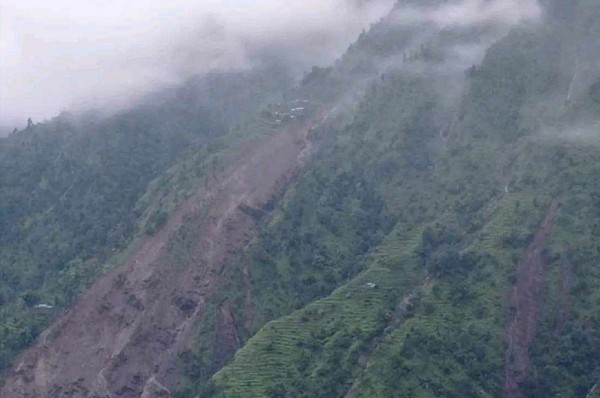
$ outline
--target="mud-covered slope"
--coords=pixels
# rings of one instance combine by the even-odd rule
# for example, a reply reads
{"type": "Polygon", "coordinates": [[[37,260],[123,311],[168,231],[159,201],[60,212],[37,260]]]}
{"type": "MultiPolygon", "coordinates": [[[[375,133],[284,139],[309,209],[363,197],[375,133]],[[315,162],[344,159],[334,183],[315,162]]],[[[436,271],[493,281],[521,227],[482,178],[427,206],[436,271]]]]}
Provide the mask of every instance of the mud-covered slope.
{"type": "Polygon", "coordinates": [[[88,287],[105,269],[126,260],[130,242],[152,232],[166,217],[174,204],[186,198],[221,164],[224,150],[238,141],[242,129],[246,136],[270,132],[270,126],[255,121],[258,110],[267,102],[280,101],[287,85],[285,71],[265,66],[249,71],[210,74],[191,79],[176,87],[157,91],[127,108],[113,113],[101,109],[75,113],[65,112],[49,121],[32,123],[26,128],[0,139],[0,350],[0,371],[6,370],[21,351],[31,345],[38,335],[88,287]]]}
{"type": "Polygon", "coordinates": [[[530,347],[536,335],[541,304],[541,292],[544,282],[544,273],[546,265],[542,256],[547,246],[547,239],[552,233],[559,205],[556,201],[552,201],[542,223],[534,234],[533,238],[527,250],[522,256],[516,271],[516,279],[512,293],[509,299],[509,306],[513,317],[507,327],[506,334],[507,346],[505,354],[505,370],[504,391],[508,397],[520,396],[519,383],[530,376],[531,368],[529,355],[530,347]]]}
{"type": "MultiPolygon", "coordinates": [[[[250,144],[240,150],[235,162],[217,174],[193,196],[179,205],[166,222],[153,236],[140,243],[126,263],[105,275],[88,290],[69,311],[60,317],[57,322],[41,335],[34,347],[27,351],[7,378],[1,395],[6,397],[111,396],[132,397],[151,396],[160,390],[168,391],[177,386],[178,376],[176,362],[177,356],[193,342],[197,319],[204,309],[204,301],[213,294],[222,269],[232,257],[255,234],[255,220],[244,209],[260,209],[279,195],[308,151],[307,135],[316,120],[265,137],[261,142],[250,144]]],[[[229,334],[226,324],[222,333],[229,334]]]]}

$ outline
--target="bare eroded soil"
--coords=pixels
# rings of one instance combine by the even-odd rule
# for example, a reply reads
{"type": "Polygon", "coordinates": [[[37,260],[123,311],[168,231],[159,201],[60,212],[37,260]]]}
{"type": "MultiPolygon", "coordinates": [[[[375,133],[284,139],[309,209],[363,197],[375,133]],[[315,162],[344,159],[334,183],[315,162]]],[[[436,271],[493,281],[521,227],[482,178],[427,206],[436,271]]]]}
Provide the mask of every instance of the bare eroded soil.
{"type": "Polygon", "coordinates": [[[540,298],[544,281],[544,269],[543,252],[546,246],[546,242],[552,231],[558,208],[557,202],[552,202],[544,219],[535,234],[532,242],[518,264],[516,282],[509,300],[513,313],[506,331],[508,345],[505,354],[505,368],[504,391],[507,397],[518,398],[523,396],[518,385],[530,374],[531,368],[529,353],[529,348],[535,337],[537,325],[539,320],[540,298]]]}
{"type": "MultiPolygon", "coordinates": [[[[0,393],[1,397],[100,397],[104,398],[169,397],[179,380],[175,365],[178,354],[188,349],[197,329],[197,322],[208,298],[214,293],[220,272],[256,231],[254,220],[239,209],[241,205],[260,209],[278,193],[293,176],[310,149],[308,133],[316,121],[269,137],[242,150],[238,161],[175,210],[164,227],[142,244],[126,263],[99,279],[79,300],[75,306],[59,318],[18,361],[15,367],[6,376],[6,383],[0,393]],[[184,226],[192,226],[195,239],[185,265],[174,264],[168,246],[184,226]]],[[[219,311],[223,329],[221,339],[229,344],[237,344],[229,303],[225,302],[219,311]]]]}

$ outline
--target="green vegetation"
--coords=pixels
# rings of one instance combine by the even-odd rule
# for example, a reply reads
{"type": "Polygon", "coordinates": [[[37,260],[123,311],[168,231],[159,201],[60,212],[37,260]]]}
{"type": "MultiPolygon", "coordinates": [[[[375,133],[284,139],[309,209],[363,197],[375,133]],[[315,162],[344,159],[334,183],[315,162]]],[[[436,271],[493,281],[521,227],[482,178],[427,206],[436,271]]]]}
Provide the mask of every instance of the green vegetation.
{"type": "MultiPolygon", "coordinates": [[[[255,328],[273,316],[236,354],[231,363],[215,374],[204,390],[203,396],[238,397],[390,396],[421,397],[499,396],[503,395],[507,320],[512,315],[507,296],[516,280],[515,269],[553,199],[560,203],[559,217],[544,256],[547,270],[536,338],[530,349],[532,371],[518,382],[525,396],[585,396],[592,388],[600,373],[598,334],[598,278],[597,263],[600,250],[597,227],[600,186],[596,183],[600,157],[598,137],[569,138],[569,120],[584,107],[594,106],[593,94],[575,107],[564,106],[564,93],[569,82],[557,63],[563,47],[551,33],[518,28],[489,50],[484,62],[468,75],[469,89],[445,138],[437,136],[445,127],[436,118],[440,110],[435,83],[401,72],[389,73],[365,92],[351,124],[341,128],[295,185],[281,212],[250,247],[243,263],[251,265],[255,328]],[[293,268],[298,259],[311,254],[322,254],[315,245],[295,246],[278,243],[301,231],[305,236],[318,235],[320,242],[330,242],[324,219],[312,216],[338,189],[336,182],[341,170],[356,170],[365,175],[370,198],[382,201],[384,228],[378,227],[375,241],[364,239],[367,255],[350,258],[355,267],[331,294],[298,308],[311,285],[289,284],[290,275],[311,274],[317,282],[323,273],[339,274],[348,268],[345,261],[321,262],[313,256],[312,263],[293,268]],[[314,168],[328,182],[325,186],[313,183],[314,168]],[[565,134],[547,133],[547,125],[559,126],[565,134]],[[298,221],[286,217],[296,211],[304,216],[298,221]],[[294,228],[280,229],[288,223],[294,228]]],[[[361,191],[352,190],[335,197],[340,207],[349,202],[361,203],[361,191]]],[[[356,228],[368,231],[345,210],[345,233],[356,234],[356,228]]],[[[589,127],[598,135],[597,124],[589,127]]]]}
{"type": "MultiPolygon", "coordinates": [[[[522,349],[528,357],[527,371],[516,380],[523,397],[593,397],[600,394],[600,177],[600,71],[590,66],[587,53],[576,62],[572,58],[574,44],[599,36],[597,3],[581,0],[573,13],[544,24],[516,27],[488,49],[482,63],[447,73],[455,50],[482,44],[488,32],[483,28],[447,28],[420,39],[430,26],[402,27],[384,20],[362,35],[333,67],[314,68],[293,91],[285,92],[286,76],[282,71],[246,81],[242,76],[215,76],[166,96],[177,101],[137,109],[107,118],[75,120],[65,115],[45,124],[33,125],[0,142],[0,312],[0,367],[4,367],[104,269],[123,260],[136,241],[161,229],[175,206],[231,163],[245,142],[266,137],[282,125],[273,102],[284,102],[295,96],[334,110],[329,121],[310,133],[316,152],[284,193],[262,209],[240,208],[257,222],[260,231],[219,275],[216,293],[207,300],[194,344],[180,356],[180,371],[187,381],[177,393],[179,397],[496,397],[505,395],[506,378],[513,359],[507,354],[508,326],[516,316],[511,294],[521,275],[517,272],[553,202],[559,212],[539,255],[543,263],[539,295],[531,297],[530,320],[534,338],[522,349]],[[219,328],[222,308],[231,310],[238,347],[224,346],[219,328]],[[212,93],[210,105],[196,93],[212,93]],[[571,87],[586,86],[570,98],[571,87]],[[53,305],[55,309],[35,308],[40,303],[53,305]]],[[[189,221],[167,245],[173,267],[188,264],[195,226],[189,221]]],[[[565,5],[558,0],[549,2],[549,16],[565,5]]],[[[597,58],[596,46],[585,50],[597,58]]],[[[180,309],[190,303],[175,300],[180,309]]]]}
{"type": "Polygon", "coordinates": [[[153,233],[163,225],[176,204],[187,198],[231,161],[245,140],[256,139],[257,132],[264,132],[264,122],[244,115],[255,115],[264,102],[271,100],[287,79],[281,71],[256,71],[250,74],[210,75],[203,79],[193,80],[181,88],[153,94],[153,98],[129,110],[110,116],[95,114],[73,115],[65,113],[47,122],[34,124],[0,141],[0,370],[6,368],[20,351],[29,345],[54,317],[69,306],[84,289],[108,268],[125,260],[139,238],[153,233]]]}
{"type": "MultiPolygon", "coordinates": [[[[147,208],[136,205],[149,183],[191,147],[202,148],[224,133],[224,127],[207,111],[185,109],[181,103],[177,108],[165,107],[132,110],[100,122],[90,119],[76,120],[68,115],[62,115],[48,123],[32,126],[0,142],[0,220],[2,232],[0,239],[0,290],[1,320],[0,332],[2,368],[8,365],[14,354],[31,342],[57,312],[68,306],[81,290],[102,271],[102,265],[114,254],[123,250],[132,238],[138,221],[147,208]],[[54,306],[52,310],[35,308],[39,303],[54,306]]],[[[145,231],[150,234],[166,220],[168,213],[162,209],[150,217],[145,231]]]]}

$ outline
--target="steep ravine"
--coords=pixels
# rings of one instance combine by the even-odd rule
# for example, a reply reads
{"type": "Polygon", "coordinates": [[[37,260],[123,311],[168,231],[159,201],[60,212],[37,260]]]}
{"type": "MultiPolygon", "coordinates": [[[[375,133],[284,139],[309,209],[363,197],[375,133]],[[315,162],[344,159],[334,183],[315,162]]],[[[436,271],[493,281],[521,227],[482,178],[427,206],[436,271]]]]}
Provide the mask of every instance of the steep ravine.
{"type": "MultiPolygon", "coordinates": [[[[192,197],[179,205],[164,226],[138,248],[126,263],[103,276],[83,295],[75,306],[59,318],[16,363],[15,367],[6,376],[6,382],[0,393],[1,397],[167,397],[178,385],[179,377],[175,362],[177,355],[189,347],[197,329],[197,320],[204,309],[207,298],[213,294],[221,270],[256,232],[255,221],[239,208],[247,206],[260,208],[269,202],[293,176],[310,150],[307,132],[321,122],[320,118],[301,126],[297,126],[269,137],[240,151],[238,160],[192,197]],[[179,240],[186,240],[185,255],[175,260],[169,247],[179,240]]],[[[230,331],[223,339],[235,341],[235,331],[230,331]]]]}

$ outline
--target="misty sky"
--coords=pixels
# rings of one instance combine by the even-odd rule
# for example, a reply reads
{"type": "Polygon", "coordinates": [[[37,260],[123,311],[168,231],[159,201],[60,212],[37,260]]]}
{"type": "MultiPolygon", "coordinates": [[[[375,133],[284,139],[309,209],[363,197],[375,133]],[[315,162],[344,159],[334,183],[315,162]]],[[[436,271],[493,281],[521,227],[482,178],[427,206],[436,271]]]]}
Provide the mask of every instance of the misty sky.
{"type": "Polygon", "coordinates": [[[38,121],[54,116],[64,109],[78,109],[89,106],[117,106],[146,91],[163,85],[176,83],[191,75],[215,68],[248,68],[263,55],[280,57],[301,72],[314,64],[327,63],[340,54],[362,29],[386,14],[393,0],[376,0],[368,6],[359,6],[352,0],[54,0],[0,0],[0,123],[22,126],[28,116],[38,121]]]}

